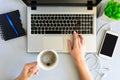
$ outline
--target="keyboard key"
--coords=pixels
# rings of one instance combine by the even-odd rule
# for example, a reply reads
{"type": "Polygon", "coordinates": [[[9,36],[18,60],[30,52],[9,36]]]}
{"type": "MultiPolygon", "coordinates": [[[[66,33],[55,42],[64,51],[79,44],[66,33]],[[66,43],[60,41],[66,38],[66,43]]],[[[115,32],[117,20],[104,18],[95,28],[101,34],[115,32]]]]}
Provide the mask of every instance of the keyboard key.
{"type": "Polygon", "coordinates": [[[61,34],[61,31],[45,31],[46,34],[61,34]]]}

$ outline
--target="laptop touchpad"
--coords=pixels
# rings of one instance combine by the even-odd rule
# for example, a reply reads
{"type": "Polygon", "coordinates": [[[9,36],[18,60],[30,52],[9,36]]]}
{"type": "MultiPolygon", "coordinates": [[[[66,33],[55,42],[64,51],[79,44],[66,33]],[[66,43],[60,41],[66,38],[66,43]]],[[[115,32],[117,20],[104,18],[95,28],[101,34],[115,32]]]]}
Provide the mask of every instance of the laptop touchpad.
{"type": "Polygon", "coordinates": [[[63,50],[63,37],[61,36],[57,37],[59,36],[44,36],[43,41],[43,45],[44,49],[53,49],[59,51],[63,50]]]}

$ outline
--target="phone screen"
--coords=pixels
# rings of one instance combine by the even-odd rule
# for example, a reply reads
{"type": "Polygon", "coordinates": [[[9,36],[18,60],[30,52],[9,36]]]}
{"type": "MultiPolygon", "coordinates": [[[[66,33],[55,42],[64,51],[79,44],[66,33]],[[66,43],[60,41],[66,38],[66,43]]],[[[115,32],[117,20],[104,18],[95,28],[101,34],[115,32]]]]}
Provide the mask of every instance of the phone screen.
{"type": "Polygon", "coordinates": [[[103,43],[102,48],[100,52],[102,54],[107,56],[112,57],[113,52],[118,38],[119,37],[108,33],[107,32],[103,43]]]}

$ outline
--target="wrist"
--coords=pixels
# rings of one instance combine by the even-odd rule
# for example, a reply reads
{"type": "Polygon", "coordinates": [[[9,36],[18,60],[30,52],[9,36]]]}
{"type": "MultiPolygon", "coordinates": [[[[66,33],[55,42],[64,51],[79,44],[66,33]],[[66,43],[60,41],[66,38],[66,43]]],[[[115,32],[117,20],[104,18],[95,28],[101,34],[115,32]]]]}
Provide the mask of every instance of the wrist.
{"type": "Polygon", "coordinates": [[[75,59],[76,64],[80,64],[81,65],[85,64],[85,59],[84,58],[80,58],[76,60],[75,59]]]}
{"type": "Polygon", "coordinates": [[[77,66],[80,71],[85,68],[87,67],[87,66],[86,62],[84,58],[82,58],[78,60],[77,59],[76,64],[77,66]]]}
{"type": "Polygon", "coordinates": [[[85,62],[85,59],[83,55],[79,55],[79,56],[80,57],[76,58],[75,62],[80,64],[81,63],[85,62]]]}
{"type": "Polygon", "coordinates": [[[28,80],[30,79],[20,76],[19,76],[15,79],[18,80],[28,80]]]}

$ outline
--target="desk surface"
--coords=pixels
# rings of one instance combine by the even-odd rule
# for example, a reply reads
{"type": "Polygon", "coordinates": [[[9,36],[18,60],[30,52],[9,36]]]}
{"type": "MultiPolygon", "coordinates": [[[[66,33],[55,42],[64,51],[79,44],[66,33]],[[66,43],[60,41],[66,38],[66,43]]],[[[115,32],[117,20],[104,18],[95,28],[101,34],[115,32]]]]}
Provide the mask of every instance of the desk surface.
{"type": "MultiPolygon", "coordinates": [[[[25,36],[23,37],[22,37],[8,41],[5,42],[5,41],[0,38],[0,80],[12,80],[16,78],[20,73],[25,63],[33,61],[36,61],[37,54],[28,54],[26,51],[26,36],[25,36]]],[[[41,71],[38,76],[32,77],[32,79],[30,80],[79,80],[79,78],[80,80],[79,73],[75,64],[73,61],[72,57],[68,54],[59,54],[59,63],[56,68],[51,71],[47,71],[41,70],[41,71]]],[[[119,50],[120,44],[120,40],[118,40],[118,44],[116,45],[116,49],[115,49],[113,57],[111,61],[101,59],[103,66],[107,66],[108,68],[108,64],[111,69],[108,74],[108,76],[104,79],[111,80],[119,80],[120,78],[119,73],[120,75],[120,62],[119,64],[120,56],[119,50]]],[[[23,0],[0,0],[0,13],[8,12],[14,10],[19,9],[22,17],[23,23],[24,28],[26,29],[26,5],[21,1],[23,0]]],[[[114,23],[110,26],[114,32],[118,32],[119,37],[120,35],[120,21],[114,23]]],[[[101,32],[105,29],[101,30],[97,37],[97,48],[99,48],[99,44],[101,40],[103,34],[101,32]]],[[[98,21],[97,28],[98,28],[105,23],[101,20],[96,20],[98,21]]]]}

